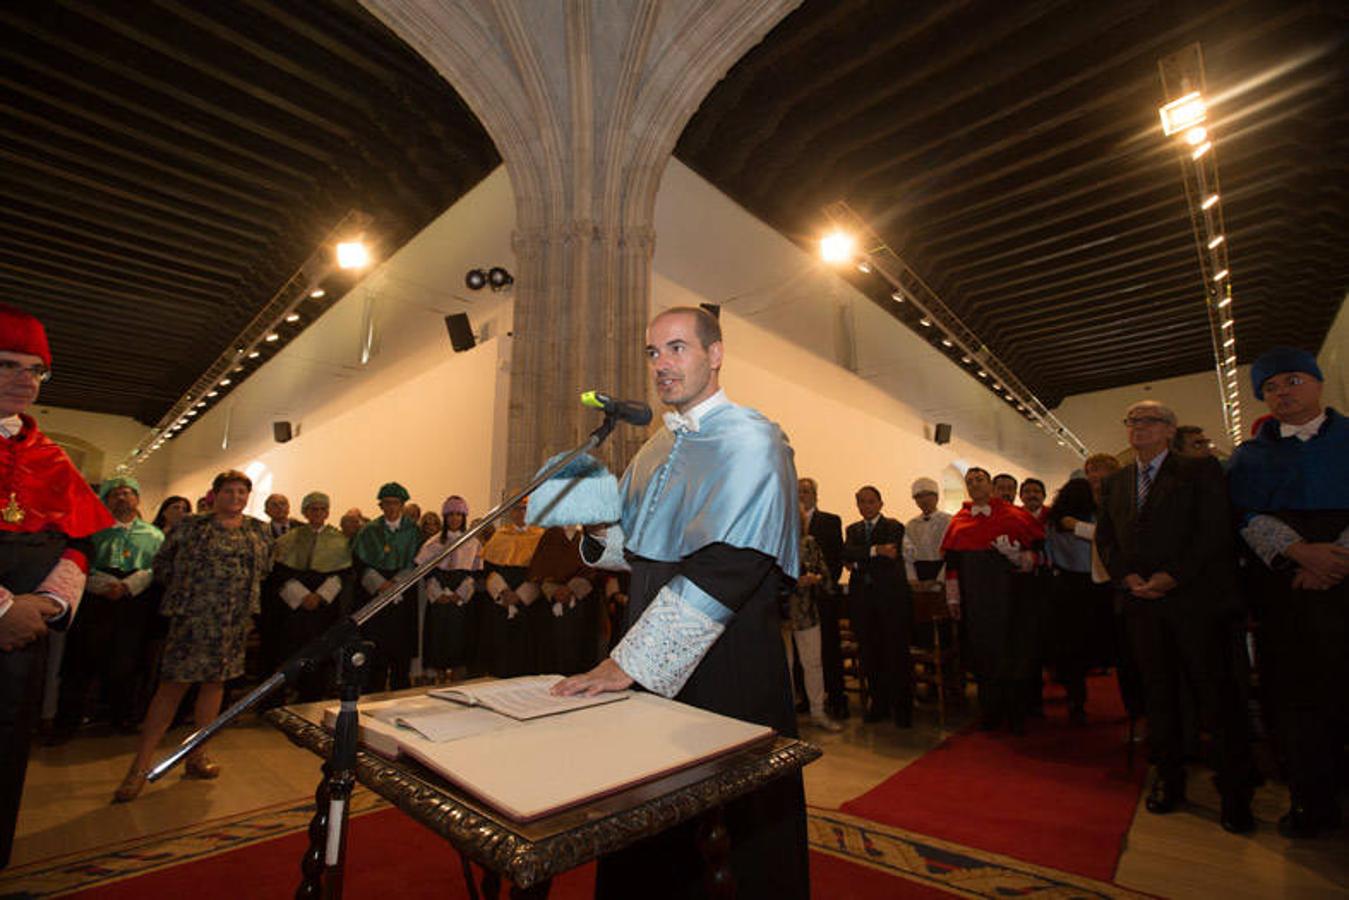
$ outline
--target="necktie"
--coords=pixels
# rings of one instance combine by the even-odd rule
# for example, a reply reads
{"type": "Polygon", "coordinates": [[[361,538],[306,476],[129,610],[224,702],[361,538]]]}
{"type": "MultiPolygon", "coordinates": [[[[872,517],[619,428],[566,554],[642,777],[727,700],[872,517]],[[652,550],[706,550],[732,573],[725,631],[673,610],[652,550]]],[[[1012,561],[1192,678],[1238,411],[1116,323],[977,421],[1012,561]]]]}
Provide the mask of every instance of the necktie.
{"type": "Polygon", "coordinates": [[[663,421],[667,428],[674,433],[699,431],[699,424],[696,418],[690,415],[684,415],[674,411],[663,412],[663,421]]]}
{"type": "Polygon", "coordinates": [[[865,534],[866,542],[870,545],[874,528],[874,522],[868,520],[865,523],[865,534]]]}
{"type": "Polygon", "coordinates": [[[1140,477],[1138,487],[1138,492],[1137,505],[1139,509],[1143,508],[1153,482],[1152,471],[1152,467],[1150,463],[1140,468],[1140,477]]]}

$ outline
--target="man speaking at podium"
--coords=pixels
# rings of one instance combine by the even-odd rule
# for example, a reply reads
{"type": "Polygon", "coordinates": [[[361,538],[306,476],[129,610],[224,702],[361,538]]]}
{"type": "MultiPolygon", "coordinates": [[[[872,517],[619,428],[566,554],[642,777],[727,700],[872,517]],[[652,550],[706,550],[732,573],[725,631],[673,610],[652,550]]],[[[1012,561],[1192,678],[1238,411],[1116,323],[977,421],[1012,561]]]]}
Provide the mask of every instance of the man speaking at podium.
{"type": "MultiPolygon", "coordinates": [[[[798,573],[799,528],[793,453],[781,429],[756,411],[730,403],[718,384],[724,350],[718,320],[700,308],[676,307],[657,315],[648,326],[645,351],[658,395],[673,410],[664,414],[665,425],[641,447],[621,480],[622,521],[587,539],[582,549],[587,562],[600,568],[631,568],[632,578],[624,635],[607,659],[589,672],[566,679],[553,690],[563,694],[593,694],[630,688],[635,682],[651,692],[733,718],[773,727],[780,735],[796,736],[795,717],[780,631],[779,593],[798,573]]],[[[802,782],[798,771],[724,807],[736,893],[742,897],[805,898],[810,893],[802,782]]],[[[599,860],[596,897],[705,897],[705,866],[695,843],[695,823],[686,823],[599,860]]]]}

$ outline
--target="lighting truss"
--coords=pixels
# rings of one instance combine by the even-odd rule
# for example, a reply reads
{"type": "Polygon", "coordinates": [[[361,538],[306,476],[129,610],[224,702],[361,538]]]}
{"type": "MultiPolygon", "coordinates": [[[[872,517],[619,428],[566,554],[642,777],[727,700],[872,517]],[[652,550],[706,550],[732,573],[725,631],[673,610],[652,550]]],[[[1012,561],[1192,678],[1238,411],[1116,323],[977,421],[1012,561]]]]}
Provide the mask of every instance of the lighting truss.
{"type": "Polygon", "coordinates": [[[1199,259],[1221,403],[1225,427],[1234,446],[1243,440],[1237,373],[1237,358],[1231,271],[1218,168],[1217,139],[1204,100],[1207,94],[1202,49],[1197,42],[1159,60],[1158,66],[1165,97],[1174,98],[1160,109],[1164,131],[1173,143],[1182,172],[1193,235],[1199,259]],[[1168,111],[1183,110],[1188,131],[1167,128],[1168,111]],[[1203,131],[1202,135],[1186,137],[1193,130],[1203,131]]]}
{"type": "Polygon", "coordinates": [[[985,381],[999,386],[997,393],[1017,411],[1080,457],[1088,456],[1088,448],[1016,375],[1013,370],[988,349],[975,333],[960,320],[920,276],[890,247],[869,226],[845,201],[837,201],[825,207],[825,214],[839,231],[856,236],[859,271],[864,264],[885,280],[894,292],[913,305],[942,337],[941,344],[955,365],[980,374],[985,381]]]}
{"type": "Polygon", "coordinates": [[[278,341],[280,324],[291,320],[297,308],[308,298],[324,296],[319,284],[337,268],[332,249],[338,239],[366,230],[373,220],[367,213],[353,210],[347,214],[308,258],[229,344],[227,349],[203,370],[196,380],[115,468],[118,473],[131,472],[163,445],[192,425],[208,405],[219,401],[222,389],[227,389],[236,381],[242,381],[244,364],[259,357],[258,346],[278,341]]]}

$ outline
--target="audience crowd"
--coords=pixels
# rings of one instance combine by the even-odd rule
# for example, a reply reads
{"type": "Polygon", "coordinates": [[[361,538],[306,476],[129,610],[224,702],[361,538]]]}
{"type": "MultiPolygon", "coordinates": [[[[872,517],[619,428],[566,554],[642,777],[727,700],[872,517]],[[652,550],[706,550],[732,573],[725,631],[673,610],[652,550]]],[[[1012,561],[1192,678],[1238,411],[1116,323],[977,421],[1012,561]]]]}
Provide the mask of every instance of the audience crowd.
{"type": "MultiPolygon", "coordinates": [[[[1271,410],[1229,460],[1219,461],[1200,427],[1181,425],[1167,405],[1149,400],[1129,406],[1122,422],[1128,453],[1090,455],[1080,471],[1049,493],[1043,481],[970,467],[958,511],[946,513],[937,480],[918,477],[910,492],[917,515],[890,518],[878,487],[857,487],[855,522],[819,509],[816,480],[800,478],[801,576],[781,604],[783,642],[803,713],[815,727],[833,732],[855,711],[865,722],[912,726],[916,690],[911,648],[924,646],[934,625],[914,626],[915,597],[944,598],[947,615],[936,624],[960,650],[960,670],[975,679],[979,727],[1021,735],[1044,713],[1045,681],[1062,684],[1068,723],[1088,723],[1088,674],[1111,670],[1129,719],[1144,724],[1154,776],[1145,807],[1162,815],[1185,803],[1185,773],[1203,734],[1222,800],[1221,825],[1238,834],[1252,830],[1252,699],[1273,735],[1292,799],[1280,831],[1309,838],[1340,824],[1349,656],[1349,421],[1320,402],[1322,376],[1312,355],[1282,348],[1261,356],[1252,369],[1254,389],[1271,410]],[[854,675],[860,704],[850,706],[844,674],[854,675]],[[1260,692],[1252,696],[1251,663],[1258,663],[1260,692]]],[[[353,507],[331,526],[328,496],[305,493],[293,519],[289,497],[276,493],[265,500],[266,522],[242,514],[253,485],[245,474],[229,470],[197,504],[172,496],[146,524],[135,479],[120,476],[102,483],[100,495],[116,524],[96,534],[85,600],[67,636],[49,742],[65,742],[92,716],[142,736],[138,755],[116,798],[134,799],[157,745],[191,691],[191,716],[200,727],[214,718],[231,680],[264,675],[337,620],[457,542],[471,525],[469,505],[455,494],[424,514],[397,481],[378,487],[374,518],[353,507]]],[[[373,647],[367,692],[476,676],[584,672],[597,663],[620,636],[627,576],[588,568],[578,552],[580,529],[531,527],[523,502],[493,528],[460,545],[363,628],[373,647]]],[[[309,672],[275,703],[336,696],[332,665],[309,672]]],[[[187,761],[190,777],[214,778],[219,767],[199,753],[187,761]]]]}

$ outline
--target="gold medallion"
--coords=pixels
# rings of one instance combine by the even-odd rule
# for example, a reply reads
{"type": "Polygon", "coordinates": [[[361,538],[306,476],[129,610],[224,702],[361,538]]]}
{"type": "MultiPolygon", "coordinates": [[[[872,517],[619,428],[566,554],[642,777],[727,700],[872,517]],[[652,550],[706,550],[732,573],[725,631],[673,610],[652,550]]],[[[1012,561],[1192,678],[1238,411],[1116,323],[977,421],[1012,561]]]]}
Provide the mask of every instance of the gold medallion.
{"type": "Polygon", "coordinates": [[[8,503],[0,515],[6,523],[15,524],[21,523],[27,515],[17,501],[15,492],[11,492],[8,503]]]}

